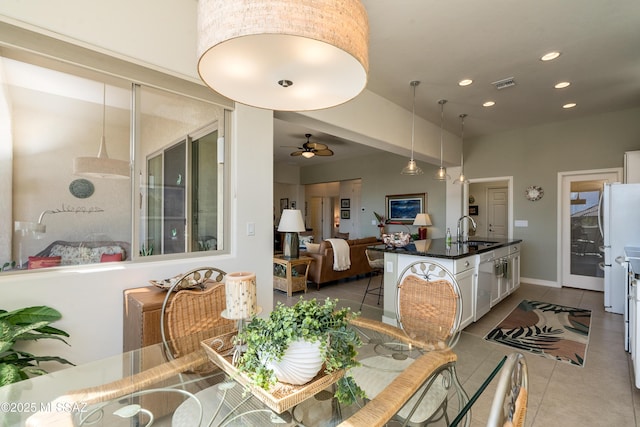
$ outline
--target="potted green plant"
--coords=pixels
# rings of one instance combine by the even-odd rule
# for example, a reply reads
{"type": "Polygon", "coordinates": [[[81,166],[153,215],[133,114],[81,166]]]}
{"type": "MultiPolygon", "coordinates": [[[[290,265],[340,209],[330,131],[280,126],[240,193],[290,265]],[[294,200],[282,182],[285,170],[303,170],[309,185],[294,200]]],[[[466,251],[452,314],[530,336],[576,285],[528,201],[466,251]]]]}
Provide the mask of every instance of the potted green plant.
{"type": "MultiPolygon", "coordinates": [[[[335,396],[341,403],[350,404],[358,397],[365,397],[364,393],[347,372],[351,368],[358,365],[356,359],[357,349],[362,343],[356,331],[349,326],[349,319],[356,315],[348,308],[336,309],[337,301],[327,298],[323,304],[319,304],[316,299],[308,300],[300,299],[294,306],[286,306],[279,302],[268,318],[254,317],[238,335],[237,340],[247,347],[238,363],[238,369],[244,372],[259,386],[267,390],[277,381],[272,362],[280,362],[292,343],[306,342],[317,343],[326,374],[342,369],[346,370],[345,375],[338,381],[335,396]]],[[[302,359],[307,360],[306,356],[302,359]]]]}
{"type": "Polygon", "coordinates": [[[67,344],[63,337],[69,336],[65,331],[49,326],[53,322],[58,320],[63,316],[56,310],[46,306],[36,306],[19,309],[9,312],[0,309],[0,386],[17,382],[26,379],[31,375],[40,375],[48,373],[38,366],[40,362],[53,361],[65,364],[74,365],[65,359],[54,356],[36,356],[27,352],[17,350],[13,347],[17,341],[26,341],[42,339],[55,339],[63,341],[67,344]]]}

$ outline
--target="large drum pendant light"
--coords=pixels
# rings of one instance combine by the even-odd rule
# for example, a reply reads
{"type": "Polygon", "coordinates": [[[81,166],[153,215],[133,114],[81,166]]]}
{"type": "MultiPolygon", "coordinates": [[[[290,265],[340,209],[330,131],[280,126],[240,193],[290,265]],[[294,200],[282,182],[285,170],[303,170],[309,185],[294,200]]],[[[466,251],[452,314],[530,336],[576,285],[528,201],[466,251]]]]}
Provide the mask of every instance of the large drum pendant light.
{"type": "Polygon", "coordinates": [[[366,87],[368,70],[368,20],[365,8],[359,0],[198,0],[198,71],[202,80],[215,91],[237,102],[261,108],[285,111],[317,110],[341,104],[357,96],[366,87]]]}

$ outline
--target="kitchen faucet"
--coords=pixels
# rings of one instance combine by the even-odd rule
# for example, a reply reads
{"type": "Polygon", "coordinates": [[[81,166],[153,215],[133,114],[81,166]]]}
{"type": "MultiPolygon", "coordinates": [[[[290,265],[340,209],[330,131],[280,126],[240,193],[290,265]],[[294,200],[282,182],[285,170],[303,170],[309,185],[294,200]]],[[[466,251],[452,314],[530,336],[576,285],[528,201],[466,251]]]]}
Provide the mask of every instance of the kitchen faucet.
{"type": "Polygon", "coordinates": [[[460,243],[466,243],[467,240],[468,242],[468,234],[466,240],[463,234],[461,228],[461,224],[462,222],[465,218],[471,221],[472,229],[475,233],[477,225],[475,221],[472,217],[471,217],[467,215],[461,217],[460,217],[457,222],[457,241],[460,243]]]}

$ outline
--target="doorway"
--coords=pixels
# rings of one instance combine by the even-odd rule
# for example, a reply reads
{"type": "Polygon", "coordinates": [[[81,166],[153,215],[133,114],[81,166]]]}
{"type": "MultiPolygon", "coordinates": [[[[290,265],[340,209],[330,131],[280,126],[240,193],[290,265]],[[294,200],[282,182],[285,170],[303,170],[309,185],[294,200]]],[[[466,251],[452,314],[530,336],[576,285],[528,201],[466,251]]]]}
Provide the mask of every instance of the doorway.
{"type": "Polygon", "coordinates": [[[481,237],[506,238],[511,238],[513,234],[512,223],[513,225],[513,211],[512,207],[513,189],[513,177],[494,177],[492,178],[471,179],[469,184],[465,186],[463,197],[463,212],[468,212],[477,223],[476,235],[481,237]]]}
{"type": "Polygon", "coordinates": [[[583,171],[560,174],[559,178],[561,187],[559,204],[561,223],[560,231],[561,239],[560,248],[562,273],[560,277],[562,286],[598,291],[604,291],[604,271],[598,266],[603,260],[603,237],[598,226],[599,205],[604,184],[619,181],[620,177],[618,170],[608,170],[606,171],[583,171]]]}

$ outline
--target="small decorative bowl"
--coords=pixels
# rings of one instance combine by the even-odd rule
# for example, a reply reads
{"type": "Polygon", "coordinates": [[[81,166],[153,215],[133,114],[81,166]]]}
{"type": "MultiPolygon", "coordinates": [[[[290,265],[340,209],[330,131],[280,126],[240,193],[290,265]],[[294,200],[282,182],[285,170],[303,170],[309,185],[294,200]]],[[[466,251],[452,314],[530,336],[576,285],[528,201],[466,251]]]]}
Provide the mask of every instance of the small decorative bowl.
{"type": "Polygon", "coordinates": [[[411,238],[410,234],[402,232],[396,232],[398,233],[387,234],[383,234],[382,238],[384,243],[388,247],[392,247],[399,248],[407,246],[410,242],[411,238]]]}

